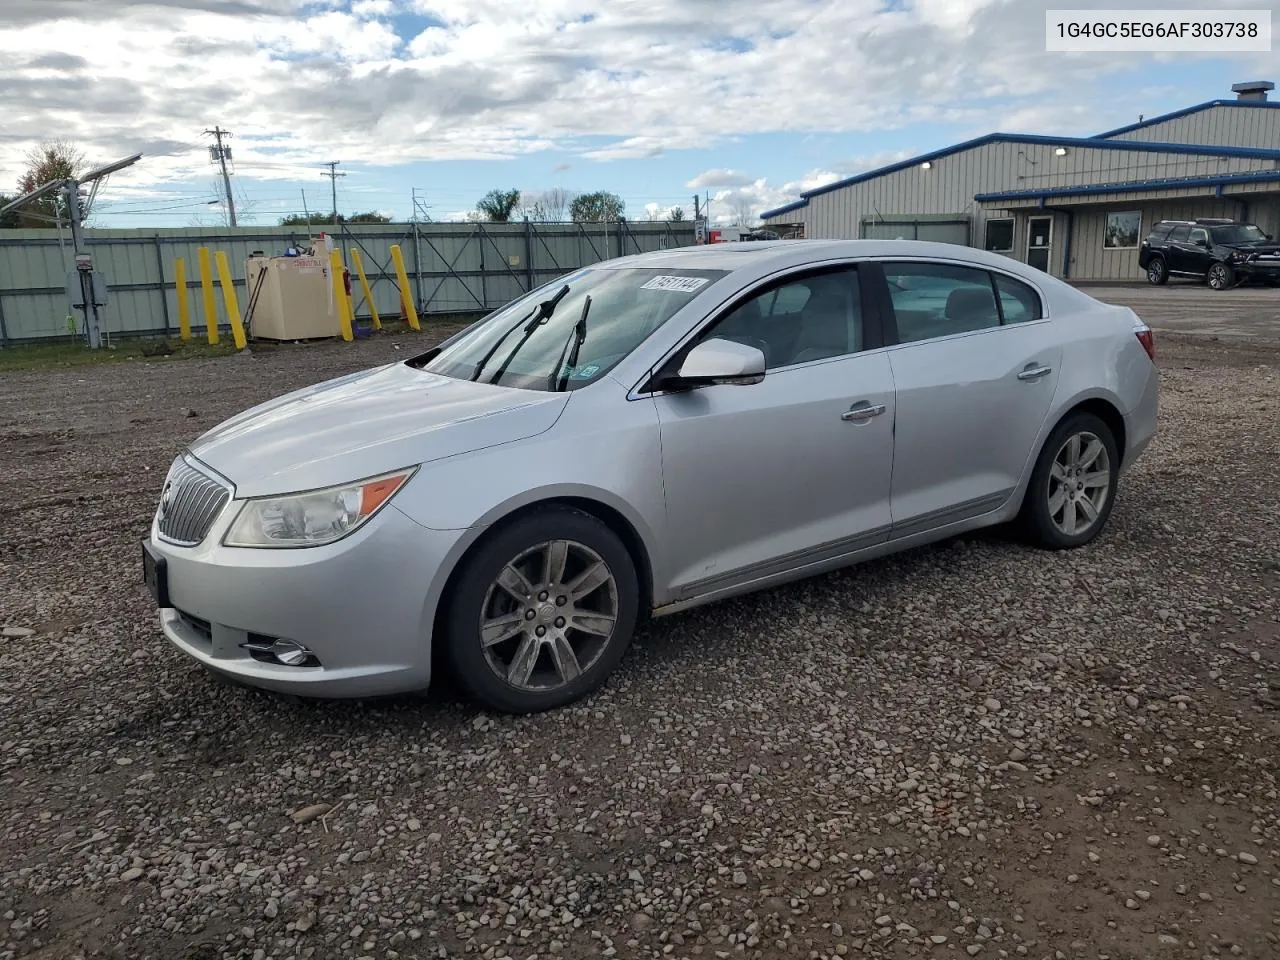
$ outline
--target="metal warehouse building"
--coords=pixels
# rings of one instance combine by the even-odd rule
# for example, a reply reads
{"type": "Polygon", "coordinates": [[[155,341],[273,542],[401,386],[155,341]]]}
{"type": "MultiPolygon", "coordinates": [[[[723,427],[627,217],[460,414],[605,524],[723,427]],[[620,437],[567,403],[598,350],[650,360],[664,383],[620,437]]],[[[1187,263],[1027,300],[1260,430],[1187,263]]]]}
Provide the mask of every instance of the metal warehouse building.
{"type": "Polygon", "coordinates": [[[1141,280],[1136,249],[1152,224],[1161,219],[1224,217],[1254,222],[1270,235],[1280,234],[1280,104],[1267,99],[1275,84],[1261,81],[1233,85],[1236,100],[1214,100],[1087,138],[995,133],[807,191],[800,200],[762,214],[770,229],[800,228],[810,238],[915,238],[966,244],[1008,255],[1061,277],[1076,280],[1141,280]]]}

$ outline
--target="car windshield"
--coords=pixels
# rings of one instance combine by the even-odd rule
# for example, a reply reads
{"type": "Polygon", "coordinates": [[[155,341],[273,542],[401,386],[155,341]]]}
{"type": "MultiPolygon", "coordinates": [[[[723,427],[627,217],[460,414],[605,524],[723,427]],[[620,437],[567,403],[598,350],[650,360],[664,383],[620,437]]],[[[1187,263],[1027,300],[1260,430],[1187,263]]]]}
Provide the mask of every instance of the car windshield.
{"type": "Polygon", "coordinates": [[[1261,229],[1255,225],[1237,225],[1214,227],[1211,234],[1216,242],[1222,244],[1232,244],[1257,242],[1265,240],[1265,235],[1261,229]]]}
{"type": "Polygon", "coordinates": [[[725,275],[728,271],[661,268],[587,268],[547,284],[499,309],[423,365],[425,371],[455,378],[535,390],[578,389],[602,377],[710,283],[725,275]],[[550,317],[537,322],[550,309],[550,317]]]}

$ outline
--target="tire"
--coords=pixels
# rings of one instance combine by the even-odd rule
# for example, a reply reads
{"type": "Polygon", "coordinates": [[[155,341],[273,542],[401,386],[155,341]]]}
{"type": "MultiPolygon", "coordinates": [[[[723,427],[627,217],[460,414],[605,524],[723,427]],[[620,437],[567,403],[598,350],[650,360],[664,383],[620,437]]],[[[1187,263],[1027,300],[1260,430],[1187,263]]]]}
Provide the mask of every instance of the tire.
{"type": "Polygon", "coordinates": [[[1153,285],[1162,285],[1167,283],[1169,277],[1167,267],[1164,258],[1160,256],[1155,256],[1149,261],[1146,272],[1148,282],[1153,285]]]}
{"type": "Polygon", "coordinates": [[[1229,264],[1221,262],[1216,262],[1210,266],[1207,272],[1206,281],[1210,288],[1219,291],[1228,289],[1235,284],[1235,272],[1229,264]]]}
{"type": "Polygon", "coordinates": [[[1046,549],[1074,549],[1093,541],[1105,528],[1115,501],[1119,468],[1119,455],[1115,439],[1109,427],[1097,415],[1082,412],[1068,415],[1052,432],[1038,456],[1025,496],[1019,520],[1029,542],[1046,549]],[[1071,465],[1073,440],[1081,443],[1075,466],[1071,465]],[[1090,445],[1093,440],[1100,442],[1101,450],[1091,456],[1090,445]],[[1075,487],[1064,483],[1064,471],[1075,487]],[[1097,461],[1105,456],[1105,470],[1097,461]],[[1075,521],[1074,525],[1068,521],[1068,512],[1075,521]]]}
{"type": "Polygon", "coordinates": [[[445,652],[456,682],[479,705],[499,712],[525,714],[549,710],[577,701],[599,688],[623,656],[635,630],[639,605],[639,584],[634,561],[621,539],[596,517],[575,508],[556,506],[532,512],[497,530],[462,562],[444,621],[445,652]],[[484,643],[482,624],[489,622],[490,643],[484,643]],[[533,591],[524,602],[517,601],[517,592],[526,593],[533,591]],[[584,591],[574,597],[575,579],[584,591]],[[558,563],[559,577],[550,569],[558,563]]]}

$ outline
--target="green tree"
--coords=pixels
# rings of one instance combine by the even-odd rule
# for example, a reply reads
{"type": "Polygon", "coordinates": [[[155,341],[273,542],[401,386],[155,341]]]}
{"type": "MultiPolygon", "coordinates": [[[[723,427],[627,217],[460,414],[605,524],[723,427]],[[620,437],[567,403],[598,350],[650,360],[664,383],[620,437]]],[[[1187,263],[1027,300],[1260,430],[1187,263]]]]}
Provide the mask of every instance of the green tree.
{"type": "Polygon", "coordinates": [[[598,191],[577,196],[570,205],[570,219],[575,222],[588,223],[596,223],[620,220],[625,210],[625,202],[615,194],[604,191],[598,191]]]}
{"type": "MultiPolygon", "coordinates": [[[[84,153],[69,140],[47,140],[28,151],[25,158],[26,167],[17,184],[17,195],[26,194],[51,181],[68,179],[84,172],[85,158],[84,153]]],[[[57,193],[25,205],[16,212],[19,227],[50,227],[58,216],[65,216],[64,201],[57,193]]]]}
{"type": "Polygon", "coordinates": [[[476,204],[476,208],[489,222],[508,222],[520,203],[520,191],[515,189],[508,190],[492,189],[476,204]]]}
{"type": "Polygon", "coordinates": [[[353,223],[363,223],[382,224],[391,222],[391,218],[375,211],[355,214],[348,218],[346,222],[353,223]]]}
{"type": "Polygon", "coordinates": [[[677,206],[672,208],[668,217],[669,221],[678,223],[685,221],[685,213],[681,207],[677,206]]]}
{"type": "MultiPolygon", "coordinates": [[[[10,211],[0,216],[0,229],[9,229],[16,228],[20,226],[19,216],[17,211],[10,211]]],[[[0,209],[16,198],[0,193],[0,209]]]]}
{"type": "MultiPolygon", "coordinates": [[[[333,224],[333,214],[316,212],[308,216],[301,214],[294,214],[281,218],[279,222],[281,226],[324,226],[333,224]]],[[[346,222],[347,218],[339,213],[338,218],[339,223],[346,222]]]]}

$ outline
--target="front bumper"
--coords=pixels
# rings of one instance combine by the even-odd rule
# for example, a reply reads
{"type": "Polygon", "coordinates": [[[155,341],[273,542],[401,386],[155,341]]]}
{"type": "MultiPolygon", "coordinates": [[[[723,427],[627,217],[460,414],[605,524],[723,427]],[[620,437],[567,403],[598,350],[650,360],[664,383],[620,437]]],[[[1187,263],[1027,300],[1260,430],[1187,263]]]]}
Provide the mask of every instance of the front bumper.
{"type": "Polygon", "coordinates": [[[1280,280],[1280,260],[1274,259],[1237,262],[1228,261],[1238,277],[1244,279],[1263,280],[1275,282],[1280,280]]]}
{"type": "Polygon", "coordinates": [[[217,520],[203,541],[195,547],[177,547],[162,540],[154,523],[147,546],[164,561],[168,605],[158,611],[162,631],[176,647],[205,667],[248,685],[305,696],[347,698],[383,695],[426,689],[431,678],[431,631],[439,590],[461,532],[426,530],[389,504],[355,534],[328,546],[299,549],[246,549],[221,546],[221,539],[237,511],[234,502],[217,520]],[[319,662],[319,666],[292,666],[258,659],[243,644],[268,645],[277,638],[306,646],[319,662]]]}

